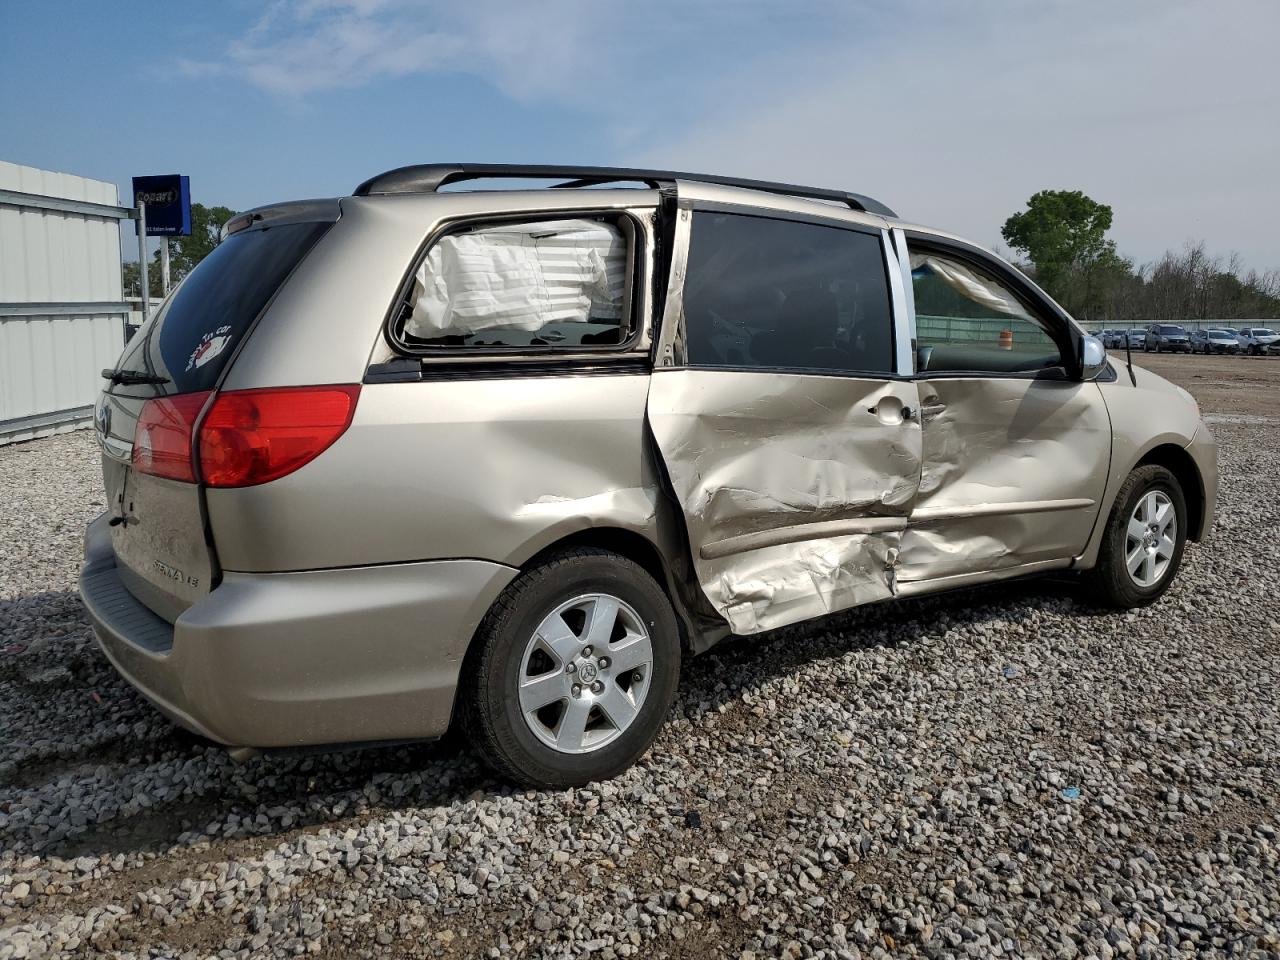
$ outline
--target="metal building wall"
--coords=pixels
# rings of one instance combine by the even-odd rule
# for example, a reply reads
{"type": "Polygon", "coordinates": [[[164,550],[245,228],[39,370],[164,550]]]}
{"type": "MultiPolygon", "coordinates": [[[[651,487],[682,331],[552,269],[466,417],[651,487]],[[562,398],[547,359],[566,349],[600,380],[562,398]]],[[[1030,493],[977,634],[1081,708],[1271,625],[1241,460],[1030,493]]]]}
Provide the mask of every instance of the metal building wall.
{"type": "Polygon", "coordinates": [[[123,348],[127,307],[122,298],[119,220],[129,217],[128,209],[120,207],[115,184],[0,161],[0,445],[91,424],[94,399],[102,385],[100,370],[113,365],[123,348]]]}

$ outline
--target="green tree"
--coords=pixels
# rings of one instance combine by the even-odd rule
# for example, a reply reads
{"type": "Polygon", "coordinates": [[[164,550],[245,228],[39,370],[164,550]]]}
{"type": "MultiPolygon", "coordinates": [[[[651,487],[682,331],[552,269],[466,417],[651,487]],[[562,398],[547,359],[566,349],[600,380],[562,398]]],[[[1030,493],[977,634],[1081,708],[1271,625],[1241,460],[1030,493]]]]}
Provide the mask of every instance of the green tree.
{"type": "MultiPolygon", "coordinates": [[[[217,245],[222,227],[235,213],[224,206],[207,207],[193,202],[191,211],[192,229],[191,235],[160,239],[170,243],[170,281],[174,286],[192,271],[217,245]]],[[[151,256],[148,266],[148,286],[152,299],[159,299],[162,295],[161,252],[157,249],[151,256]]],[[[139,264],[135,261],[122,264],[123,289],[126,296],[138,296],[140,291],[139,264]]]]}
{"type": "Polygon", "coordinates": [[[1111,206],[1099,203],[1079,191],[1039,191],[1029,199],[1026,210],[1013,214],[1002,227],[1002,236],[1011,248],[1025,252],[1035,267],[1037,281],[1055,298],[1078,282],[1080,274],[1088,275],[1100,259],[1112,266],[1118,259],[1114,243],[1104,236],[1113,223],[1111,206]]]}
{"type": "Polygon", "coordinates": [[[222,206],[206,207],[198,203],[192,203],[191,222],[192,231],[190,235],[173,238],[171,244],[171,278],[174,285],[192,271],[200,261],[212,251],[219,241],[220,231],[224,224],[234,215],[234,211],[222,206]]]}

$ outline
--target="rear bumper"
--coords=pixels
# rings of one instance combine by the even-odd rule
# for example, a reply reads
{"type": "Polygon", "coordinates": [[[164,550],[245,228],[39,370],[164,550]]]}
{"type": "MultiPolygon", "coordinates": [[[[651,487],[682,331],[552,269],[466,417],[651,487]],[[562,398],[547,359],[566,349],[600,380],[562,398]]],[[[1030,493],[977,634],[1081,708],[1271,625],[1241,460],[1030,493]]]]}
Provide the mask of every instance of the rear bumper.
{"type": "Polygon", "coordinates": [[[104,515],[89,526],[79,588],[101,646],[116,669],[167,716],[201,736],[232,746],[273,747],[436,737],[448,728],[463,655],[481,618],[518,571],[499,564],[473,560],[453,560],[276,574],[225,573],[219,586],[168,625],[130,595],[119,580],[104,515]]]}

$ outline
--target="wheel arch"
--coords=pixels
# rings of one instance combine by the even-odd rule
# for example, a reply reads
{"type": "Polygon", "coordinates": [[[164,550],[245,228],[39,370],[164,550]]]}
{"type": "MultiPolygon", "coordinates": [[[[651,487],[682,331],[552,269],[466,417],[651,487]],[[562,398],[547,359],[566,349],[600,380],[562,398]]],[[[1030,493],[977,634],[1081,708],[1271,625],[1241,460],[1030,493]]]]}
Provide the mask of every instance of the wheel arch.
{"type": "Polygon", "coordinates": [[[1206,493],[1203,479],[1194,460],[1185,448],[1172,443],[1161,443],[1143,454],[1132,469],[1148,465],[1157,465],[1168,469],[1174,476],[1182,489],[1188,513],[1188,539],[1199,543],[1203,534],[1206,493]]]}
{"type": "Polygon", "coordinates": [[[702,646],[695,640],[701,632],[691,612],[692,597],[687,579],[669,561],[658,544],[635,530],[610,525],[580,529],[564,535],[538,550],[519,565],[521,570],[529,570],[541,564],[555,555],[574,548],[593,548],[615,553],[638,564],[654,579],[670,601],[675,612],[682,646],[687,651],[701,650],[702,646]]]}

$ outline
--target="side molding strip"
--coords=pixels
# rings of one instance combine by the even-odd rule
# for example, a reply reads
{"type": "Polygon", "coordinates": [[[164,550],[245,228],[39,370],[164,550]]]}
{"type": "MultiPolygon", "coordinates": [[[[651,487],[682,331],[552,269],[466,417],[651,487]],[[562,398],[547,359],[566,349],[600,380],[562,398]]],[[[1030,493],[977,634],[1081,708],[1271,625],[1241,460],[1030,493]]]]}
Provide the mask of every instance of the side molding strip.
{"type": "Polygon", "coordinates": [[[699,552],[703,559],[712,560],[754,549],[814,539],[898,531],[905,530],[908,520],[900,517],[869,517],[802,524],[743,534],[703,544],[699,552]]]}
{"type": "Polygon", "coordinates": [[[1084,498],[1046,500],[985,504],[955,507],[949,506],[919,508],[912,513],[909,520],[911,524],[975,517],[1052,512],[1087,508],[1095,505],[1095,500],[1084,498]]]}

